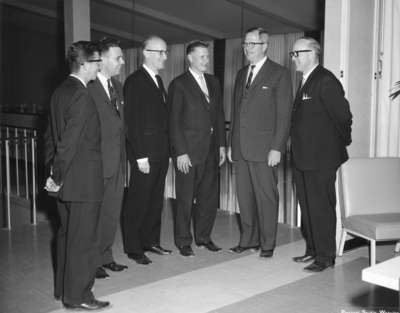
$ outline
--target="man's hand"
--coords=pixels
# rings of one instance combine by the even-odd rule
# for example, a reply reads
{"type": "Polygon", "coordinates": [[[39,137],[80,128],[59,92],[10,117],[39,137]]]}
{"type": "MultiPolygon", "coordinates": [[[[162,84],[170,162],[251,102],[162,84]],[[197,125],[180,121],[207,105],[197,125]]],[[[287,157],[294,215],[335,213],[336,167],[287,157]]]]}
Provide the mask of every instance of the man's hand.
{"type": "Polygon", "coordinates": [[[269,154],[268,155],[268,166],[273,167],[279,164],[281,157],[281,152],[276,150],[270,150],[269,154]]]}
{"type": "Polygon", "coordinates": [[[44,189],[49,192],[55,192],[55,193],[59,191],[61,187],[62,186],[57,185],[51,177],[48,177],[46,181],[46,185],[45,185],[44,189]]]}
{"type": "Polygon", "coordinates": [[[225,162],[226,158],[226,148],[224,147],[220,147],[219,152],[219,166],[220,166],[225,162]]]}
{"type": "Polygon", "coordinates": [[[227,150],[227,158],[229,162],[233,163],[232,156],[232,151],[231,147],[228,147],[227,150]]]}
{"type": "Polygon", "coordinates": [[[137,162],[140,173],[141,172],[145,174],[149,174],[150,170],[150,165],[147,157],[142,159],[138,159],[137,162]]]}
{"type": "Polygon", "coordinates": [[[177,166],[178,170],[186,174],[189,172],[189,169],[192,165],[189,157],[188,154],[184,154],[177,157],[177,166]]]}

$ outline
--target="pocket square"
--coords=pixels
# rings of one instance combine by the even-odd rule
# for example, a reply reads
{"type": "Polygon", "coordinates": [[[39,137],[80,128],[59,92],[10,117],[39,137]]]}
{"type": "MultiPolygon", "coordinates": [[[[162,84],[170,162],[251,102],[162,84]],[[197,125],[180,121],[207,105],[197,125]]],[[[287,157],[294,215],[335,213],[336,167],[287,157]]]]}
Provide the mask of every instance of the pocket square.
{"type": "Polygon", "coordinates": [[[262,90],[266,90],[270,88],[267,86],[262,86],[262,90]]]}
{"type": "Polygon", "coordinates": [[[302,100],[309,100],[313,98],[308,95],[309,94],[304,93],[303,92],[302,100]]]}

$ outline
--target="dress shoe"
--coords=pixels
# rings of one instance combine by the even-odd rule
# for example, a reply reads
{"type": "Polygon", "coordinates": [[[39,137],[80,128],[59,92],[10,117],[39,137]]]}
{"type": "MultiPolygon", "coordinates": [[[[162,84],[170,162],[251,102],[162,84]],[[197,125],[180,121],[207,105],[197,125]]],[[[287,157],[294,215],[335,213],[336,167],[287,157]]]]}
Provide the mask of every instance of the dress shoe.
{"type": "Polygon", "coordinates": [[[101,301],[94,299],[93,300],[86,302],[85,302],[78,304],[72,304],[64,303],[64,307],[67,309],[72,309],[89,310],[87,311],[93,310],[97,310],[102,309],[110,305],[110,302],[106,301],[101,301]]]}
{"type": "Polygon", "coordinates": [[[159,245],[152,245],[152,246],[146,249],[146,251],[147,251],[160,255],[168,255],[172,254],[172,251],[164,248],[159,245]]]}
{"type": "Polygon", "coordinates": [[[144,254],[128,254],[128,256],[129,258],[134,260],[136,263],[144,265],[147,265],[153,262],[144,254]]]}
{"type": "Polygon", "coordinates": [[[193,257],[194,255],[194,253],[190,245],[185,246],[179,247],[179,251],[182,256],[189,257],[193,257]]]}
{"type": "Polygon", "coordinates": [[[228,251],[233,253],[240,254],[247,250],[249,250],[253,252],[257,251],[259,248],[258,246],[248,247],[242,247],[239,245],[234,247],[233,247],[228,250],[228,251]]]}
{"type": "Polygon", "coordinates": [[[109,277],[109,274],[101,267],[97,268],[96,271],[95,278],[98,279],[104,279],[109,277]]]}
{"type": "Polygon", "coordinates": [[[304,270],[304,271],[309,272],[319,272],[323,271],[328,268],[331,267],[333,268],[335,264],[335,261],[333,260],[329,261],[322,262],[318,261],[315,261],[311,264],[305,267],[304,270]]]}
{"type": "Polygon", "coordinates": [[[273,256],[273,251],[272,249],[270,250],[261,250],[260,253],[260,257],[263,258],[269,258],[273,256]]]}
{"type": "Polygon", "coordinates": [[[294,262],[301,263],[306,263],[314,260],[315,256],[306,254],[302,256],[297,256],[292,258],[294,262]]]}
{"type": "Polygon", "coordinates": [[[221,248],[217,246],[210,240],[209,242],[205,243],[197,243],[197,246],[201,248],[203,248],[203,247],[209,250],[209,251],[216,252],[222,250],[221,248]]]}
{"type": "Polygon", "coordinates": [[[117,272],[121,271],[128,268],[126,265],[119,264],[114,261],[111,262],[106,264],[103,264],[103,267],[112,271],[117,272]]]}

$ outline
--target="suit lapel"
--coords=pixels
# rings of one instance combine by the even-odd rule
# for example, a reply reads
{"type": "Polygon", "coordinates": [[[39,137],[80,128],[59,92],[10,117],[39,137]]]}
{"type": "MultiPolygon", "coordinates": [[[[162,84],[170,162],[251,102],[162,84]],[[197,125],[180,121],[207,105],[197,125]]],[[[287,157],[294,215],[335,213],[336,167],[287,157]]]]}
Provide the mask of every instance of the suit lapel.
{"type": "Polygon", "coordinates": [[[163,104],[165,104],[165,101],[163,96],[160,90],[151,76],[143,66],[140,69],[145,76],[149,82],[153,87],[156,93],[157,92],[159,94],[160,98],[161,99],[163,104]]]}
{"type": "Polygon", "coordinates": [[[268,75],[269,71],[271,70],[271,66],[270,62],[272,62],[268,59],[267,59],[262,66],[252,82],[248,91],[250,92],[254,89],[262,82],[264,83],[269,80],[270,75],[268,75]]]}
{"type": "MultiPolygon", "coordinates": [[[[200,87],[196,80],[193,76],[188,70],[186,73],[186,75],[188,80],[190,84],[192,89],[196,90],[197,94],[198,93],[202,100],[202,102],[206,109],[208,110],[210,109],[210,105],[208,101],[207,103],[206,97],[200,87]]],[[[205,77],[206,82],[209,93],[210,99],[210,103],[211,101],[211,94],[210,92],[209,83],[207,82],[207,78],[205,77]]]]}

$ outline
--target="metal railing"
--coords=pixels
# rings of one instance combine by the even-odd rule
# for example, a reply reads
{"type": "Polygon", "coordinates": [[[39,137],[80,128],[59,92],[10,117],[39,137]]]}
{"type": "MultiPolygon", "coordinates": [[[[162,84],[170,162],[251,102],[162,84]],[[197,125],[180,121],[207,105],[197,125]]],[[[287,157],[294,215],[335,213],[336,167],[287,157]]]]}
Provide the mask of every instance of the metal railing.
{"type": "Polygon", "coordinates": [[[4,225],[6,229],[11,229],[11,201],[13,197],[24,198],[30,202],[31,206],[31,224],[36,226],[37,222],[36,208],[37,190],[37,130],[18,127],[5,126],[1,125],[0,129],[0,194],[4,197],[5,207],[5,221],[4,225]]]}

